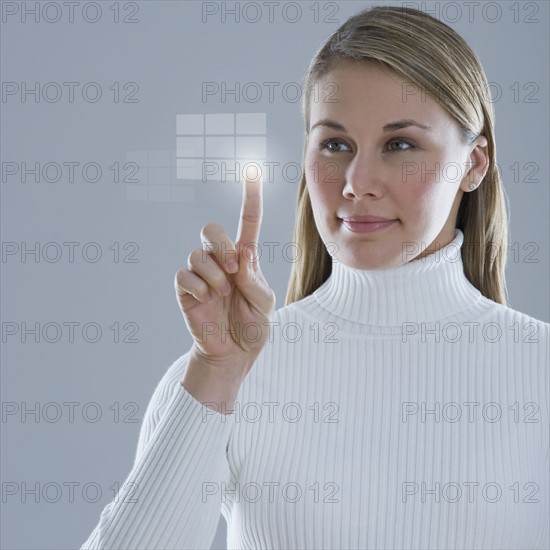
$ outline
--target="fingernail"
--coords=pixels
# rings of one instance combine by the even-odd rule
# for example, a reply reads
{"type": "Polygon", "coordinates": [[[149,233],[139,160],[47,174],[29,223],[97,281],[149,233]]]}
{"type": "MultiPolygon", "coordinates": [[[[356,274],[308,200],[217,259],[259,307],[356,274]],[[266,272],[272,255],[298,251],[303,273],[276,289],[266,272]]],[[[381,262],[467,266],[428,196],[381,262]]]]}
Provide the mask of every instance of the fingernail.
{"type": "Polygon", "coordinates": [[[228,267],[229,271],[234,272],[238,271],[238,264],[233,260],[229,260],[228,263],[228,267]]]}

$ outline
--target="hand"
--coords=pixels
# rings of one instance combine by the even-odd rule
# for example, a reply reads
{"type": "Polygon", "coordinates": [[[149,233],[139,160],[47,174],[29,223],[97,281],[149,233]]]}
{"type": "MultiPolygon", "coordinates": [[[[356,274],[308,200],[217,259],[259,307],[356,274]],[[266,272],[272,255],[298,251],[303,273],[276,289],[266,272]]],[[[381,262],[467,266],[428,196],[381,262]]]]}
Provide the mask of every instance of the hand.
{"type": "Polygon", "coordinates": [[[215,366],[234,366],[249,369],[267,341],[270,328],[268,324],[274,311],[276,296],[266,281],[260,267],[257,250],[262,217],[262,184],[260,180],[254,182],[247,174],[243,188],[243,197],[238,231],[235,243],[230,240],[220,225],[213,223],[204,224],[200,235],[203,247],[192,250],[188,257],[189,269],[180,269],[175,276],[175,285],[178,302],[188,328],[194,340],[192,353],[202,361],[215,366]],[[231,260],[236,261],[236,268],[230,269],[231,260]]]}

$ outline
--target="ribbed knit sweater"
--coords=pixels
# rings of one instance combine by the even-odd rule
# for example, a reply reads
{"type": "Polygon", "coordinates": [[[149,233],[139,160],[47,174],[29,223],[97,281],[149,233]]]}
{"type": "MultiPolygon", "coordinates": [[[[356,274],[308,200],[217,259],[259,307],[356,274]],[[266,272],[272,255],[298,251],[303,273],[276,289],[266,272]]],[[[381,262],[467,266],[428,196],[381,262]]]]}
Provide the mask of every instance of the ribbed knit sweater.
{"type": "Polygon", "coordinates": [[[549,414],[550,324],[485,298],[465,277],[461,254],[464,234],[457,228],[452,242],[435,253],[394,268],[360,271],[335,262],[330,276],[312,295],[275,311],[268,340],[240,387],[233,413],[224,415],[199,402],[181,386],[189,351],[170,366],[153,393],[143,421],[134,464],[117,498],[107,505],[82,549],[153,549],[210,548],[222,512],[227,522],[227,548],[304,549],[544,549],[549,547],[549,453],[549,414]]]}

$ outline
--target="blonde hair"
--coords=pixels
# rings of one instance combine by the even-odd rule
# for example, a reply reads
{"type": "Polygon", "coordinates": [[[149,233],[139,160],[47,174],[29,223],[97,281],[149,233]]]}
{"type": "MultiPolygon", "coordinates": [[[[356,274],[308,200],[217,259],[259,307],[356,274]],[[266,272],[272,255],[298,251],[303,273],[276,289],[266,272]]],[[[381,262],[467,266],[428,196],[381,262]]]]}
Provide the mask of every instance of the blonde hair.
{"type": "MultiPolygon", "coordinates": [[[[461,130],[464,142],[470,144],[480,135],[486,136],[489,161],[489,166],[483,181],[475,191],[464,193],[457,215],[456,226],[465,234],[461,252],[465,276],[486,298],[507,306],[506,288],[504,272],[508,245],[508,223],[504,192],[497,164],[494,131],[494,111],[488,91],[489,87],[483,67],[475,54],[460,35],[444,23],[422,11],[411,8],[392,6],[378,6],[363,10],[343,23],[318,50],[311,63],[305,78],[302,112],[305,124],[304,156],[309,134],[310,120],[310,96],[312,87],[340,61],[376,62],[399,72],[430,97],[434,96],[442,107],[456,120],[461,130]]],[[[285,305],[302,299],[314,292],[330,276],[333,261],[317,230],[303,170],[297,197],[297,213],[292,240],[301,252],[300,260],[292,264],[285,305]]]]}

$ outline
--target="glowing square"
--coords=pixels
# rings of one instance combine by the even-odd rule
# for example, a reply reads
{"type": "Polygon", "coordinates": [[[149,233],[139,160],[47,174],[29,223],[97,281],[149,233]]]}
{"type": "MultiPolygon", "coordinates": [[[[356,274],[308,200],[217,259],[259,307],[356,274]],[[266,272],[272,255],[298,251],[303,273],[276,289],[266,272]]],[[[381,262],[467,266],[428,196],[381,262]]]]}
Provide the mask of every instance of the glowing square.
{"type": "Polygon", "coordinates": [[[235,115],[231,113],[229,114],[206,114],[206,134],[210,135],[213,134],[229,134],[233,135],[235,132],[235,115]]]}
{"type": "Polygon", "coordinates": [[[177,173],[176,175],[177,179],[192,180],[201,180],[202,177],[203,161],[202,159],[187,159],[181,158],[177,160],[177,173]]]}
{"type": "Polygon", "coordinates": [[[261,159],[266,158],[266,137],[236,137],[236,157],[261,159]]]}
{"type": "Polygon", "coordinates": [[[205,137],[206,148],[206,152],[205,156],[208,157],[233,158],[235,155],[235,137],[205,137]]]}
{"type": "Polygon", "coordinates": [[[236,113],[236,134],[266,134],[266,113],[236,113]]]}
{"type": "Polygon", "coordinates": [[[204,137],[177,137],[177,157],[204,157],[204,137]]]}
{"type": "Polygon", "coordinates": [[[187,135],[204,134],[204,114],[187,114],[185,115],[176,115],[176,134],[181,135],[187,135]]]}

